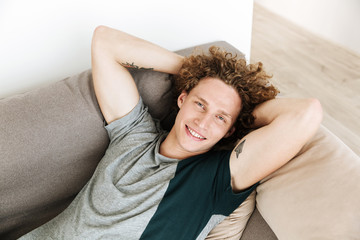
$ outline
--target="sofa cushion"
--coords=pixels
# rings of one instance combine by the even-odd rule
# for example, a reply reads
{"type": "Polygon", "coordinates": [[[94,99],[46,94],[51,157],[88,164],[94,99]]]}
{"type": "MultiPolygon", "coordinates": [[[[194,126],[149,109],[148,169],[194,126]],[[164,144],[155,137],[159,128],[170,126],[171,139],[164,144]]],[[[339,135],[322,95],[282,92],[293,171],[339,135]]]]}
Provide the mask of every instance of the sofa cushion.
{"type": "Polygon", "coordinates": [[[263,180],[257,188],[257,207],[259,211],[279,239],[359,239],[360,233],[360,158],[339,139],[322,125],[314,138],[306,144],[298,154],[287,164],[263,180]]]}
{"type": "Polygon", "coordinates": [[[209,240],[224,239],[235,240],[239,240],[242,235],[244,231],[248,221],[255,208],[255,197],[256,193],[254,190],[249,196],[239,207],[215,227],[208,235],[206,239],[209,240]]]}
{"type": "Polygon", "coordinates": [[[257,240],[261,239],[272,240],[276,240],[278,239],[269,226],[263,218],[259,212],[257,208],[255,208],[255,209],[246,225],[246,227],[243,232],[241,237],[240,240],[257,240]]]}
{"type": "Polygon", "coordinates": [[[94,95],[91,79],[91,71],[86,71],[82,73],[33,91],[0,100],[0,130],[1,134],[0,143],[1,160],[0,177],[0,217],[1,221],[0,228],[1,235],[10,238],[12,232],[27,231],[55,216],[67,206],[73,197],[89,179],[102,156],[108,144],[108,138],[106,132],[103,128],[103,120],[94,95]]]}

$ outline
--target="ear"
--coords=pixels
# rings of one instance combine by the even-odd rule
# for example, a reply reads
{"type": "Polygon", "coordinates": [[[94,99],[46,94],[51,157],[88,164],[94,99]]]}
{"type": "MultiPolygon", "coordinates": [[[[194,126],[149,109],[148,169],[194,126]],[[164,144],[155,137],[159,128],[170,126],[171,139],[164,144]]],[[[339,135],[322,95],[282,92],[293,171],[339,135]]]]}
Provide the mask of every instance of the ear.
{"type": "Polygon", "coordinates": [[[231,136],[235,131],[235,127],[233,125],[230,130],[225,134],[224,138],[227,138],[231,136]]]}
{"type": "Polygon", "coordinates": [[[182,92],[179,96],[177,100],[178,107],[181,108],[181,107],[185,101],[185,100],[187,96],[188,95],[186,91],[182,91],[182,92]]]}

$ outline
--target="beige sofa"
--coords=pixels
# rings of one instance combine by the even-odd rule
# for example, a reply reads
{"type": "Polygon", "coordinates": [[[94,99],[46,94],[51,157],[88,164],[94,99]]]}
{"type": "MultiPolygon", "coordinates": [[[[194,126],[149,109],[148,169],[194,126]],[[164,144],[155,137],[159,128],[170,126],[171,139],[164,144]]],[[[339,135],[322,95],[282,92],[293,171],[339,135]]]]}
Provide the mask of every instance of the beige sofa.
{"type": "MultiPolygon", "coordinates": [[[[0,165],[0,239],[14,239],[51,219],[65,208],[91,176],[108,145],[108,138],[103,125],[103,119],[93,91],[91,69],[79,74],[33,91],[0,100],[0,150],[1,154],[0,165]]],[[[247,203],[238,214],[227,220],[225,226],[220,226],[219,230],[211,234],[210,239],[240,239],[360,239],[360,158],[322,125],[314,138],[286,165],[262,181],[252,199],[248,199],[247,203]]],[[[172,97],[171,88],[171,80],[167,74],[135,69],[132,73],[136,80],[139,90],[153,117],[160,119],[164,128],[169,129],[174,116],[169,103],[172,97]]],[[[211,45],[218,45],[238,54],[242,54],[226,42],[216,42],[199,46],[206,49],[211,45]]],[[[191,54],[192,48],[179,51],[183,55],[191,54]]]]}

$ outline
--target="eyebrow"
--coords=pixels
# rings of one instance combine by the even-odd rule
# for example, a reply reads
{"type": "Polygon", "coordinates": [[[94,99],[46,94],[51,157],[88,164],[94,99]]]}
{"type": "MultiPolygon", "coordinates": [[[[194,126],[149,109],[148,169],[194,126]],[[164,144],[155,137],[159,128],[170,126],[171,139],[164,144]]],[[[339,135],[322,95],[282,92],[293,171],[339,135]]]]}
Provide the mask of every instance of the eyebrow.
{"type": "MultiPolygon", "coordinates": [[[[196,97],[197,98],[206,105],[209,105],[209,103],[203,98],[197,95],[195,95],[196,97]]],[[[232,116],[223,110],[220,110],[220,113],[225,116],[231,119],[232,119],[232,116]]]]}

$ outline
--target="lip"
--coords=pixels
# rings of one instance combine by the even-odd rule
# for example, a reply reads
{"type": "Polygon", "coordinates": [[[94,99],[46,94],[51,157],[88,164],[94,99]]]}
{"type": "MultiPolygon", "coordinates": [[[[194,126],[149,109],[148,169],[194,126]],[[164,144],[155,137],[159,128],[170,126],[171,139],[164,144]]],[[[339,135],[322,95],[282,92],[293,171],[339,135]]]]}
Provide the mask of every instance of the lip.
{"type": "Polygon", "coordinates": [[[203,141],[207,139],[202,135],[193,129],[191,128],[187,125],[185,125],[185,129],[188,136],[194,140],[197,141],[203,141]],[[194,136],[190,133],[189,129],[190,129],[198,134],[202,137],[205,139],[200,139],[194,136]]]}

